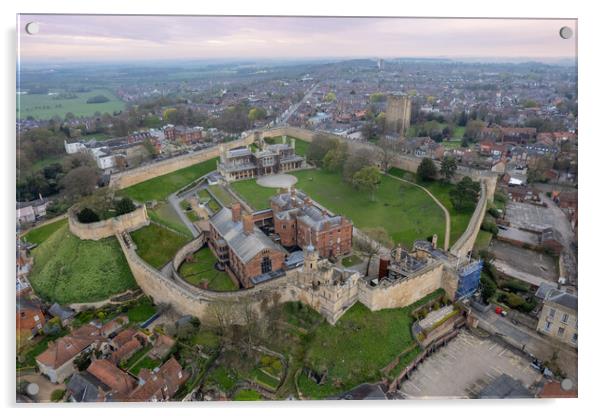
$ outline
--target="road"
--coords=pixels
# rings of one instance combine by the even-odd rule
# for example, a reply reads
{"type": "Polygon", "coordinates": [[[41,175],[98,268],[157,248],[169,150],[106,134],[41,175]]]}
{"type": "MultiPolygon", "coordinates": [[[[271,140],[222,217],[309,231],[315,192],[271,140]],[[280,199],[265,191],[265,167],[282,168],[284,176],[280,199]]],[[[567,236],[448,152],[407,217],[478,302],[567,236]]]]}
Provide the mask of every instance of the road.
{"type": "Polygon", "coordinates": [[[417,187],[421,189],[427,193],[433,200],[443,211],[445,215],[446,227],[444,243],[444,249],[446,252],[449,248],[450,238],[451,223],[449,211],[447,209],[430,191],[422,186],[410,181],[405,180],[395,176],[388,174],[386,175],[392,178],[404,182],[417,187]]]}
{"type": "Polygon", "coordinates": [[[302,99],[298,102],[290,106],[279,118],[277,124],[286,124],[291,116],[294,114],[302,103],[308,100],[318,87],[319,83],[317,83],[311,87],[302,99]]]}
{"type": "Polygon", "coordinates": [[[196,238],[201,234],[194,225],[182,211],[179,206],[180,201],[184,198],[179,198],[175,193],[168,196],[168,200],[172,207],[178,215],[180,219],[187,227],[191,232],[194,238],[196,238]]]}

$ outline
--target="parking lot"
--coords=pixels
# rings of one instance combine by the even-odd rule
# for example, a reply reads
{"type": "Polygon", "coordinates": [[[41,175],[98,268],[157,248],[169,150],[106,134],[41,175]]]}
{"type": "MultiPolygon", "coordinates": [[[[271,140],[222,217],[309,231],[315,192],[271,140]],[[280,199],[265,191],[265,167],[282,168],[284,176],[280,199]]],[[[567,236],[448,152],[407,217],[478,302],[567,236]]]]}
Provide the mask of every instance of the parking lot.
{"type": "Polygon", "coordinates": [[[503,242],[497,240],[493,240],[490,246],[490,250],[495,258],[494,265],[505,274],[533,284],[538,285],[542,282],[556,282],[558,278],[557,264],[553,257],[542,253],[522,248],[503,242]]]}
{"type": "Polygon", "coordinates": [[[573,234],[570,224],[565,214],[550,200],[544,197],[545,202],[550,206],[547,208],[526,203],[509,202],[506,207],[506,214],[505,219],[509,221],[512,226],[519,228],[526,228],[537,231],[550,227],[556,228],[565,239],[570,240],[573,234]]]}
{"type": "Polygon", "coordinates": [[[409,379],[402,383],[399,394],[408,399],[447,398],[474,398],[488,384],[500,375],[505,374],[520,381],[524,386],[528,388],[541,379],[542,375],[530,366],[530,361],[491,339],[482,339],[463,329],[459,335],[435,353],[423,361],[412,374],[409,379]]]}

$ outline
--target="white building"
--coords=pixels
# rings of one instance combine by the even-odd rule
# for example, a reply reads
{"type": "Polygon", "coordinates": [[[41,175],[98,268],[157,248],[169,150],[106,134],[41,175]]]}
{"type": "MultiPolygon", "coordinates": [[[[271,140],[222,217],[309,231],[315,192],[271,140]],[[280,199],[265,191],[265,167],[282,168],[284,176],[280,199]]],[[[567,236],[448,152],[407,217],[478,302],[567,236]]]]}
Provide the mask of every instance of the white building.
{"type": "Polygon", "coordinates": [[[70,143],[65,140],[64,143],[65,150],[67,154],[72,154],[85,151],[86,147],[83,143],[79,142],[74,142],[70,143]]]}

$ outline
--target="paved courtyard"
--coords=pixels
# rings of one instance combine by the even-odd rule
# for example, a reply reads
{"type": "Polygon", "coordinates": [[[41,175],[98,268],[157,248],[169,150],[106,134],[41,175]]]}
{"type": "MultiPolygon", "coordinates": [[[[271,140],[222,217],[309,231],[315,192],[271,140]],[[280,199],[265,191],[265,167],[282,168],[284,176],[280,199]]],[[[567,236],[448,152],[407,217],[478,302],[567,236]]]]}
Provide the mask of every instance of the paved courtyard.
{"type": "Polygon", "coordinates": [[[277,174],[275,175],[271,175],[263,176],[257,179],[257,184],[264,187],[275,188],[287,188],[291,187],[296,184],[298,180],[295,176],[287,174],[277,174]]]}
{"type": "Polygon", "coordinates": [[[462,330],[459,335],[420,364],[410,377],[410,379],[403,382],[399,391],[400,395],[407,399],[448,398],[475,398],[484,387],[501,374],[506,374],[518,380],[527,388],[541,379],[541,374],[530,367],[530,361],[491,339],[482,339],[472,334],[466,330],[462,330]]]}

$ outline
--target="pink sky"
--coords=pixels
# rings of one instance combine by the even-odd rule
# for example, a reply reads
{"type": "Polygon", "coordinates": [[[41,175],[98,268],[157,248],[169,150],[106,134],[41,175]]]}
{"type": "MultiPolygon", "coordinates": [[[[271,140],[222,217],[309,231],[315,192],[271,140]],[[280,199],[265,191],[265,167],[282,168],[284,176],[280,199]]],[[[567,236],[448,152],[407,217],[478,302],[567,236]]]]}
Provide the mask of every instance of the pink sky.
{"type": "Polygon", "coordinates": [[[563,40],[558,33],[561,26],[570,26],[576,34],[576,20],[431,19],[399,18],[204,17],[200,16],[115,16],[81,15],[19,15],[20,57],[26,60],[64,60],[69,61],[251,58],[389,57],[452,57],[523,58],[571,58],[577,56],[575,39],[563,40]],[[36,36],[25,33],[25,24],[32,21],[40,23],[40,31],[36,36]]]}

